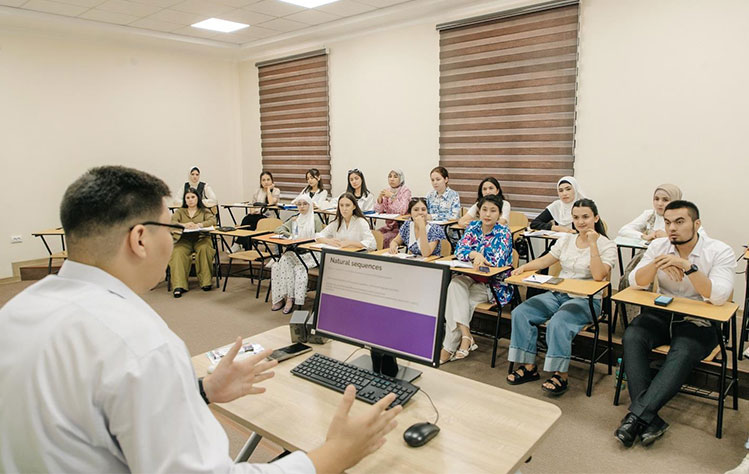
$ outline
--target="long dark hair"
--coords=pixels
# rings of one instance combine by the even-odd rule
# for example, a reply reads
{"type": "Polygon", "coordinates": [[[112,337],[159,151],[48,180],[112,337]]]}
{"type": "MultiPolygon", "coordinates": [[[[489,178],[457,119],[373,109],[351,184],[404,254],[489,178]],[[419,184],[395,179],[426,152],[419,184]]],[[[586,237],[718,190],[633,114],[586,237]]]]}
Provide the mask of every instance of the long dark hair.
{"type": "Polygon", "coordinates": [[[183,193],[183,197],[182,208],[186,208],[188,207],[186,203],[186,194],[191,193],[196,195],[197,197],[197,208],[201,209],[204,208],[204,207],[201,196],[198,193],[197,189],[190,187],[183,193]]]}
{"type": "Polygon", "coordinates": [[[349,179],[352,174],[355,174],[360,177],[362,182],[361,187],[361,197],[367,197],[370,193],[367,187],[363,172],[358,169],[353,169],[348,171],[347,178],[347,188],[346,193],[349,193],[355,196],[354,189],[351,185],[349,179]]]}
{"type": "Polygon", "coordinates": [[[500,214],[500,219],[501,217],[502,209],[503,205],[503,201],[499,195],[489,195],[481,197],[477,204],[477,219],[479,218],[480,212],[481,207],[487,202],[495,205],[498,207],[500,214]]]}
{"type": "MultiPolygon", "coordinates": [[[[497,195],[500,199],[501,202],[505,200],[500,184],[496,178],[492,177],[485,177],[480,183],[478,187],[477,198],[476,202],[478,203],[484,196],[482,190],[483,186],[486,182],[490,182],[496,187],[498,191],[497,195]]],[[[501,213],[501,207],[500,210],[501,213]]]]}
{"type": "Polygon", "coordinates": [[[262,187],[262,177],[266,175],[270,177],[271,181],[275,184],[273,176],[271,172],[267,171],[262,171],[259,177],[259,179],[262,187]]]}
{"type": "MultiPolygon", "coordinates": [[[[309,175],[318,180],[317,188],[318,186],[318,193],[324,189],[324,183],[320,172],[317,168],[313,168],[308,170],[305,174],[305,178],[306,180],[308,175],[309,175]]],[[[303,189],[302,193],[306,193],[311,192],[311,188],[308,183],[307,186],[303,189]]]]}
{"type": "Polygon", "coordinates": [[[417,203],[422,202],[427,208],[428,210],[428,205],[427,201],[425,197],[415,197],[410,200],[407,211],[407,214],[411,214],[412,209],[417,203]]]}
{"type": "MultiPolygon", "coordinates": [[[[337,225],[336,230],[340,230],[340,227],[343,221],[342,215],[340,211],[340,200],[344,198],[348,199],[352,202],[354,206],[353,215],[364,219],[365,217],[358,204],[357,200],[354,195],[350,192],[346,192],[339,196],[338,201],[336,208],[336,217],[337,225]]],[[[370,227],[371,229],[371,224],[367,223],[370,227]]]]}
{"type": "Polygon", "coordinates": [[[598,234],[608,238],[608,237],[604,228],[603,222],[599,215],[597,207],[594,201],[590,199],[584,198],[585,199],[580,199],[575,202],[572,207],[574,208],[585,207],[589,208],[593,212],[594,216],[598,216],[599,220],[595,224],[594,229],[598,234]]]}

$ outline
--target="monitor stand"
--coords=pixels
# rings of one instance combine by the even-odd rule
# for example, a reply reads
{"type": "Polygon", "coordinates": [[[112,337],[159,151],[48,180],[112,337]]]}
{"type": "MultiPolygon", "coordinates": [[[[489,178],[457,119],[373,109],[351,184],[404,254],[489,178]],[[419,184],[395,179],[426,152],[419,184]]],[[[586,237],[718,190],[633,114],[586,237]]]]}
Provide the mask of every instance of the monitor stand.
{"type": "Polygon", "coordinates": [[[422,371],[403,366],[399,366],[395,357],[391,355],[372,349],[370,355],[363,355],[352,361],[351,364],[358,367],[388,376],[409,382],[411,382],[421,375],[422,371]]]}

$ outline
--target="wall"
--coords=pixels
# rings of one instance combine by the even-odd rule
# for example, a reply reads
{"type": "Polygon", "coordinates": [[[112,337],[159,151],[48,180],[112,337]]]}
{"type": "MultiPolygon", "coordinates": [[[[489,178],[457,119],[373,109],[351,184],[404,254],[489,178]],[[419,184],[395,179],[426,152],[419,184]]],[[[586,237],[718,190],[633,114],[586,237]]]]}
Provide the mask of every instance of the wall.
{"type": "Polygon", "coordinates": [[[236,61],[182,49],[167,49],[163,46],[68,34],[34,32],[9,28],[0,31],[0,155],[3,171],[3,194],[8,201],[0,235],[0,278],[11,276],[11,262],[39,258],[46,254],[42,243],[31,232],[59,225],[58,209],[61,196],[68,185],[89,167],[105,164],[118,164],[135,167],[156,174],[174,188],[183,183],[191,165],[198,165],[206,181],[212,185],[221,201],[235,201],[241,196],[241,177],[238,74],[236,61]],[[10,244],[10,235],[23,235],[23,244],[10,244]]]}

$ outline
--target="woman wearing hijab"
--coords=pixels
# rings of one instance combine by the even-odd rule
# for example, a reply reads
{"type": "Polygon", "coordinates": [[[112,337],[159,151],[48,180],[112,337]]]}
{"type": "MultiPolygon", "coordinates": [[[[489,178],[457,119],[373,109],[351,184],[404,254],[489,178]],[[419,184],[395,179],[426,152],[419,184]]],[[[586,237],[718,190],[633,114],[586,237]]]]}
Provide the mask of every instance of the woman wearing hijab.
{"type": "MultiPolygon", "coordinates": [[[[405,214],[408,208],[412,193],[405,185],[405,179],[403,171],[399,169],[392,169],[388,175],[388,186],[380,192],[373,209],[378,213],[405,214]]],[[[395,221],[386,221],[385,225],[378,229],[383,235],[383,243],[384,247],[388,247],[390,243],[398,234],[399,230],[399,224],[395,221]]]]}
{"type": "Polygon", "coordinates": [[[549,230],[557,232],[561,232],[576,233],[572,226],[572,216],[571,211],[574,203],[579,200],[587,197],[574,177],[568,176],[564,176],[557,182],[557,190],[559,198],[547,206],[546,209],[533,220],[530,225],[533,230],[549,230]]]}
{"type": "Polygon", "coordinates": [[[188,181],[183,184],[182,190],[174,195],[176,205],[181,205],[185,193],[191,188],[196,190],[203,204],[203,206],[210,209],[217,205],[217,199],[215,194],[211,187],[204,182],[200,181],[200,171],[198,166],[192,167],[188,176],[188,181]]]}
{"type": "MultiPolygon", "coordinates": [[[[271,271],[272,307],[273,312],[283,309],[283,314],[288,314],[294,309],[294,304],[303,305],[307,291],[308,276],[307,269],[315,266],[314,260],[309,253],[302,255],[306,268],[302,263],[297,255],[292,251],[286,251],[273,266],[271,271]]],[[[275,230],[276,233],[293,238],[314,238],[316,233],[322,230],[323,225],[318,215],[314,213],[312,199],[307,195],[299,195],[292,203],[298,206],[299,214],[286,222],[275,230]]]]}
{"type": "Polygon", "coordinates": [[[665,226],[663,215],[665,208],[669,202],[682,199],[682,192],[675,184],[662,184],[655,189],[652,202],[653,207],[644,211],[635,219],[621,228],[619,232],[619,236],[635,239],[641,239],[649,242],[657,238],[666,237],[665,226]]]}

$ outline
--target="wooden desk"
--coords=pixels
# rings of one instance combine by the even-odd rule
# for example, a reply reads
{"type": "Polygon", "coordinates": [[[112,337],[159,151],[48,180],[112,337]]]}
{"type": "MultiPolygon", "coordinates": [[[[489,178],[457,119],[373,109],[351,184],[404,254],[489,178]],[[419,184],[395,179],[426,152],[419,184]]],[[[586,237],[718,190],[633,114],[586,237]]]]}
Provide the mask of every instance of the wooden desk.
{"type": "MultiPolygon", "coordinates": [[[[718,400],[718,417],[716,431],[716,438],[722,438],[723,411],[725,398],[729,392],[733,390],[733,408],[738,410],[738,377],[736,341],[736,313],[739,306],[731,301],[718,306],[702,301],[675,297],[671,303],[666,307],[655,305],[654,300],[660,294],[636,289],[630,287],[614,295],[612,299],[619,305],[630,304],[676,314],[701,318],[712,321],[718,337],[721,357],[720,364],[720,379],[718,400]],[[731,351],[732,374],[726,386],[727,359],[727,350],[731,351]],[[724,340],[723,331],[724,324],[728,324],[730,332],[730,346],[727,347],[724,340]]],[[[621,380],[618,376],[614,404],[618,405],[618,398],[621,387],[621,380]]],[[[622,309],[621,313],[626,325],[626,312],[622,309]]],[[[714,398],[712,396],[693,393],[704,398],[714,398]]]]}
{"type": "Polygon", "coordinates": [[[545,252],[547,252],[551,246],[559,237],[552,235],[528,235],[524,233],[523,235],[528,245],[530,260],[536,259],[533,248],[531,239],[538,238],[544,240],[545,248],[545,252]]]}
{"type": "MultiPolygon", "coordinates": [[[[414,256],[411,258],[407,258],[407,260],[416,261],[428,262],[432,262],[442,258],[438,255],[432,255],[427,257],[419,256],[414,256]]],[[[389,249],[383,249],[379,250],[368,252],[369,254],[385,256],[392,256],[392,258],[404,258],[402,257],[397,257],[394,255],[389,253],[389,249]]]]}
{"type": "Polygon", "coordinates": [[[314,212],[318,214],[325,225],[329,224],[330,218],[336,216],[336,210],[334,209],[330,210],[326,209],[315,209],[314,212]]]}
{"type": "MultiPolygon", "coordinates": [[[[512,268],[511,266],[497,267],[488,266],[490,272],[481,272],[477,270],[472,268],[458,267],[451,267],[452,271],[469,275],[492,278],[512,268]]],[[[437,263],[442,262],[447,262],[455,260],[455,255],[451,255],[446,257],[443,257],[437,260],[437,263]]]]}
{"type": "MultiPolygon", "coordinates": [[[[434,420],[435,413],[425,395],[417,393],[397,419],[398,425],[387,437],[386,445],[348,471],[352,473],[481,473],[516,472],[534,452],[561,415],[560,409],[552,404],[478,382],[433,368],[403,361],[403,365],[412,365],[424,373],[413,382],[431,396],[440,413],[439,425],[441,432],[421,448],[409,448],[403,440],[403,431],[414,423],[434,420]]],[[[217,411],[258,434],[267,438],[289,450],[310,451],[324,442],[328,427],[342,397],[339,393],[292,375],[289,371],[313,353],[309,353],[280,363],[275,370],[275,376],[260,385],[267,388],[267,393],[243,397],[230,403],[213,405],[217,411]]],[[[267,348],[277,348],[290,344],[289,328],[283,326],[246,339],[267,348]]],[[[355,347],[336,341],[330,341],[323,345],[312,345],[314,351],[344,361],[355,347]]],[[[191,358],[198,376],[204,376],[210,363],[203,352],[191,358]]],[[[353,417],[360,414],[370,406],[356,399],[351,411],[353,417]]]]}
{"type": "Polygon", "coordinates": [[[263,206],[257,205],[247,202],[242,202],[238,203],[226,204],[220,206],[226,209],[229,213],[232,220],[236,226],[237,222],[233,214],[232,209],[237,208],[244,209],[247,216],[249,209],[261,209],[264,207],[268,210],[273,210],[277,218],[280,218],[280,214],[279,211],[284,208],[277,205],[273,205],[263,206]]]}
{"type": "Polygon", "coordinates": [[[299,252],[301,244],[312,243],[315,239],[314,237],[308,238],[299,238],[293,239],[277,238],[271,237],[278,234],[274,233],[261,236],[254,239],[255,242],[264,244],[266,249],[274,260],[278,260],[283,252],[281,249],[288,247],[296,255],[307,271],[310,270],[309,269],[299,252]],[[278,248],[278,253],[274,254],[271,249],[270,244],[276,245],[278,248]]]}
{"type": "Polygon", "coordinates": [[[50,274],[53,260],[56,259],[67,259],[67,253],[65,243],[65,233],[62,227],[58,227],[35,232],[32,232],[32,236],[39,237],[42,241],[48,253],[48,274],[50,274]],[[61,243],[61,252],[53,252],[50,247],[45,238],[47,236],[59,236],[61,243]]]}
{"type": "Polygon", "coordinates": [[[613,330],[611,304],[611,290],[609,281],[582,280],[565,278],[561,283],[555,285],[527,282],[523,280],[536,272],[529,271],[521,274],[510,276],[503,281],[508,284],[537,288],[557,292],[586,297],[588,301],[594,338],[592,353],[590,360],[588,382],[586,394],[590,398],[592,391],[592,385],[595,363],[607,354],[608,375],[612,374],[612,358],[613,354],[612,335],[613,330]],[[597,354],[597,346],[600,335],[600,323],[608,324],[608,330],[607,347],[601,354],[597,354]],[[603,293],[601,317],[596,316],[593,300],[598,293],[603,293]]]}

